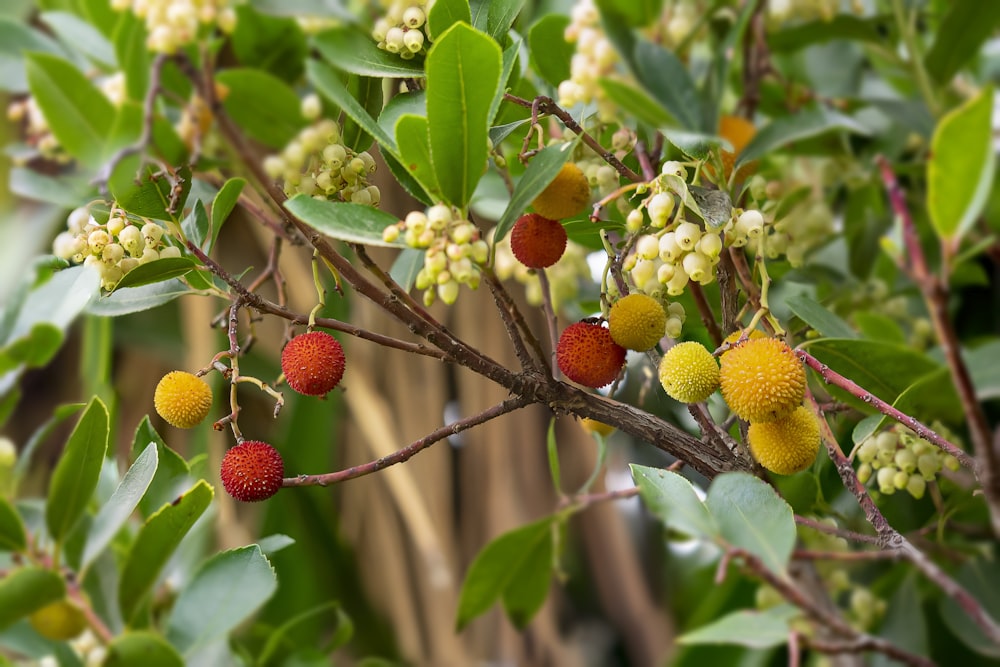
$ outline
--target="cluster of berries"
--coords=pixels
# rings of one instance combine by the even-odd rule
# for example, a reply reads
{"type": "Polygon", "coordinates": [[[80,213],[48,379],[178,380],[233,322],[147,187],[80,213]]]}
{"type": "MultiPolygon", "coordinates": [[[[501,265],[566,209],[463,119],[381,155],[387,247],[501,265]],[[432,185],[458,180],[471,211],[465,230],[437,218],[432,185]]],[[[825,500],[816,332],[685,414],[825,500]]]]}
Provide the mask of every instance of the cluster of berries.
{"type": "Polygon", "coordinates": [[[561,106],[568,108],[578,104],[589,104],[596,101],[599,120],[613,122],[619,114],[618,106],[607,97],[600,84],[601,78],[619,76],[615,69],[620,57],[602,27],[598,10],[592,0],[579,0],[571,10],[571,21],[564,33],[565,40],[575,45],[575,52],[570,61],[570,78],[561,82],[558,87],[558,101],[561,106]]]}
{"type": "Polygon", "coordinates": [[[481,237],[480,230],[456,208],[443,204],[436,204],[425,211],[412,211],[396,225],[390,225],[383,230],[383,240],[394,242],[401,238],[405,244],[413,248],[426,249],[423,266],[416,276],[415,287],[424,291],[424,303],[429,306],[439,297],[447,305],[453,304],[458,297],[460,285],[465,285],[474,290],[478,288],[481,277],[480,268],[489,260],[489,246],[481,237]]]}
{"type": "Polygon", "coordinates": [[[152,52],[171,54],[196,40],[200,26],[216,25],[222,32],[230,33],[235,29],[236,13],[229,0],[111,0],[111,7],[118,11],[130,10],[139,18],[144,19],[147,32],[146,46],[152,52]]]}
{"type": "Polygon", "coordinates": [[[699,343],[691,341],[674,345],[661,359],[659,377],[666,394],[683,403],[702,403],[719,387],[726,403],[736,416],[749,422],[748,443],[752,455],[765,468],[778,474],[788,475],[803,470],[815,460],[820,445],[820,429],[816,416],[802,404],[806,386],[806,377],[803,365],[784,341],[754,331],[743,341],[739,331],[725,339],[731,346],[721,354],[721,364],[717,362],[712,353],[699,343]]]}
{"type": "Polygon", "coordinates": [[[82,263],[95,269],[100,273],[102,289],[112,291],[124,275],[139,265],[161,258],[181,257],[180,248],[168,244],[164,229],[155,222],[145,221],[140,225],[136,223],[121,209],[113,207],[106,224],[99,224],[86,208],[77,208],[70,213],[67,220],[68,230],[58,234],[53,243],[53,254],[74,264],[82,263]]]}
{"type": "MultiPolygon", "coordinates": [[[[343,348],[333,336],[325,332],[311,331],[292,338],[282,350],[281,366],[284,379],[294,391],[303,395],[322,397],[339,385],[344,373],[346,364],[343,348]]],[[[232,497],[244,502],[260,501],[271,497],[281,488],[284,474],[284,463],[278,451],[271,444],[254,440],[243,440],[226,452],[221,464],[220,475],[224,488],[232,497]]],[[[158,414],[171,425],[180,428],[192,428],[203,421],[212,407],[213,395],[210,386],[200,376],[184,371],[171,371],[161,379],[154,392],[154,406],[158,414]]]]}
{"type": "MultiPolygon", "coordinates": [[[[263,164],[266,173],[273,178],[283,182],[284,192],[290,197],[301,193],[323,199],[332,199],[366,205],[379,206],[380,192],[377,186],[369,184],[368,179],[376,170],[375,159],[367,152],[356,152],[342,143],[341,129],[337,123],[330,119],[322,119],[302,130],[283,150],[280,155],[268,155],[263,164]]],[[[318,105],[318,97],[305,100],[304,107],[318,105]]],[[[308,109],[309,113],[318,113],[318,109],[308,109]]]]}
{"type": "Polygon", "coordinates": [[[851,290],[838,305],[838,311],[861,331],[865,332],[874,321],[870,317],[872,313],[877,313],[879,328],[887,327],[896,328],[901,338],[905,337],[909,346],[919,350],[927,349],[935,341],[933,327],[929,319],[923,313],[923,308],[910,308],[911,297],[902,294],[892,295],[888,284],[880,278],[872,277],[851,290]]]}
{"type": "MultiPolygon", "coordinates": [[[[898,490],[905,490],[916,499],[922,498],[928,482],[933,482],[942,469],[958,470],[959,464],[957,459],[918,437],[909,429],[897,423],[889,429],[870,436],[859,444],[855,456],[862,462],[857,471],[858,480],[865,484],[874,476],[879,491],[887,496],[893,494],[898,490]]],[[[953,439],[954,435],[936,421],[931,427],[948,439],[953,439]]]]}
{"type": "Polygon", "coordinates": [[[430,37],[426,27],[428,4],[427,0],[383,0],[384,16],[376,20],[371,33],[379,48],[398,55],[404,59],[412,59],[418,54],[425,52],[430,41],[430,37]]]}

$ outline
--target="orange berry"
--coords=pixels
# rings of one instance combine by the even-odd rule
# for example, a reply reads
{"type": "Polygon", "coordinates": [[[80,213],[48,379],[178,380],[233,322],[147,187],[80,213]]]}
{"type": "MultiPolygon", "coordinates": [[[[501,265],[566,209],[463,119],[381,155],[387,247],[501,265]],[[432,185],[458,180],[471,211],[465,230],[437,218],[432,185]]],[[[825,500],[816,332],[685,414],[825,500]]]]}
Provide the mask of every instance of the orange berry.
{"type": "Polygon", "coordinates": [[[513,254],[521,263],[529,268],[537,269],[546,268],[556,263],[564,253],[568,238],[564,228],[558,221],[534,213],[523,215],[516,221],[512,229],[510,241],[513,254]]]}
{"type": "Polygon", "coordinates": [[[591,199],[591,191],[589,182],[585,174],[575,163],[567,162],[562,167],[554,179],[536,198],[532,203],[534,210],[543,217],[555,220],[560,220],[574,216],[584,211],[591,199]]]}
{"type": "Polygon", "coordinates": [[[323,396],[338,385],[345,371],[345,357],[342,346],[333,336],[325,332],[315,331],[296,336],[282,349],[281,368],[288,384],[293,390],[301,394],[311,396],[323,396]]]}
{"type": "Polygon", "coordinates": [[[726,352],[721,358],[720,379],[722,394],[728,405],[737,416],[751,422],[766,422],[784,418],[802,404],[806,386],[806,377],[803,365],[786,343],[778,338],[759,338],[748,340],[726,352]]]}
{"type": "Polygon", "coordinates": [[[608,329],[598,324],[586,322],[579,322],[569,326],[562,332],[557,345],[557,363],[564,376],[577,383],[588,387],[597,388],[610,384],[618,375],[625,362],[626,350],[614,342],[608,329]]]}
{"type": "Polygon", "coordinates": [[[284,472],[284,465],[281,456],[273,446],[260,441],[244,441],[226,452],[220,467],[220,478],[227,493],[234,498],[243,502],[254,502],[264,500],[274,495],[281,488],[284,472]]]}
{"type": "Polygon", "coordinates": [[[802,405],[783,418],[775,421],[751,423],[748,430],[748,442],[750,450],[756,460],[765,468],[778,474],[789,475],[805,469],[815,460],[820,447],[820,430],[816,415],[802,405]]]}

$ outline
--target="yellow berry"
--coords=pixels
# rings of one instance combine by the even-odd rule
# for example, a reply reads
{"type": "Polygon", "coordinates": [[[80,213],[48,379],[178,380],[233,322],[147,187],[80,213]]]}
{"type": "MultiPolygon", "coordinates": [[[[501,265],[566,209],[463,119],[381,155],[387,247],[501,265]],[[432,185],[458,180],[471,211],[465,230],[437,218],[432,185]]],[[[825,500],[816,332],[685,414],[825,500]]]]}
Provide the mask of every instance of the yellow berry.
{"type": "Polygon", "coordinates": [[[676,400],[686,403],[697,403],[706,400],[719,386],[719,367],[715,359],[707,349],[697,342],[690,341],[676,344],[663,356],[659,368],[659,378],[666,393],[676,400]]]}
{"type": "Polygon", "coordinates": [[[806,377],[803,365],[784,341],[774,338],[759,338],[749,340],[729,350],[721,359],[720,380],[723,397],[734,413],[741,418],[751,422],[762,422],[773,421],[785,417],[801,405],[806,387],[806,377]]]}
{"type": "MultiPolygon", "coordinates": [[[[741,337],[743,333],[743,329],[738,329],[725,337],[723,343],[733,346],[741,337]]],[[[747,337],[747,340],[751,340],[768,337],[764,332],[757,329],[752,329],[747,337]]],[[[729,350],[725,350],[727,351],[722,353],[723,357],[729,350]]]]}
{"type": "Polygon", "coordinates": [[[154,392],[154,405],[158,414],[170,424],[178,428],[192,428],[206,417],[212,405],[212,391],[208,384],[201,378],[185,371],[172,371],[161,379],[154,392]]]}
{"type": "Polygon", "coordinates": [[[618,300],[612,305],[609,316],[609,328],[613,340],[622,347],[640,352],[652,349],[665,336],[667,315],[659,301],[645,294],[634,293],[618,300]]]}
{"type": "Polygon", "coordinates": [[[65,641],[73,639],[81,634],[87,627],[86,619],[82,610],[74,603],[65,598],[38,609],[29,616],[29,622],[36,632],[43,637],[55,641],[65,641]]]}
{"type": "Polygon", "coordinates": [[[588,433],[596,433],[606,437],[612,434],[617,429],[615,427],[593,419],[587,418],[580,418],[580,426],[588,433]]]}
{"type": "Polygon", "coordinates": [[[804,470],[814,461],[819,450],[820,440],[819,424],[815,415],[805,407],[799,406],[787,416],[775,421],[750,423],[748,434],[749,448],[755,459],[766,469],[777,474],[788,475],[804,470]]]}
{"type": "Polygon", "coordinates": [[[569,162],[564,164],[555,178],[536,198],[532,203],[533,208],[539,215],[552,220],[560,220],[574,216],[582,212],[590,202],[591,194],[589,181],[581,169],[575,163],[569,162]]]}

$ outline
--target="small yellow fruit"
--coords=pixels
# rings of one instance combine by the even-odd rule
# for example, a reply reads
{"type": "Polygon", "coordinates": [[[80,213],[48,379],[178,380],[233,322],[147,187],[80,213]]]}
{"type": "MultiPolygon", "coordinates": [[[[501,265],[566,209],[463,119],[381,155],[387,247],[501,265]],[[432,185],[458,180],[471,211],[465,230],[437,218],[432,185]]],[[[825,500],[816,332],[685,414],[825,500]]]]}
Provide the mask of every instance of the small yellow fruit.
{"type": "Polygon", "coordinates": [[[580,426],[588,433],[596,433],[606,437],[612,434],[617,429],[615,427],[593,419],[587,418],[580,418],[580,426]]]}
{"type": "Polygon", "coordinates": [[[750,451],[756,460],[766,469],[777,474],[790,475],[805,469],[815,460],[820,444],[820,428],[816,416],[805,407],[799,406],[787,416],[776,421],[751,423],[748,430],[748,439],[750,451]]]}
{"type": "Polygon", "coordinates": [[[639,293],[632,293],[618,300],[612,305],[608,320],[610,332],[613,340],[624,348],[642,352],[652,349],[665,336],[667,316],[663,307],[655,298],[639,293]]]}
{"type": "Polygon", "coordinates": [[[533,208],[539,215],[552,220],[560,220],[574,216],[582,212],[590,202],[591,192],[589,181],[581,169],[575,163],[569,162],[564,164],[555,178],[536,198],[532,203],[533,208]]]}
{"type": "Polygon", "coordinates": [[[207,415],[211,407],[213,398],[211,388],[204,380],[190,373],[182,371],[172,371],[161,379],[154,392],[154,406],[158,414],[170,424],[178,428],[192,428],[202,421],[207,415]]]}
{"type": "Polygon", "coordinates": [[[87,627],[86,617],[81,609],[74,603],[65,598],[38,609],[29,616],[29,623],[39,635],[54,641],[67,641],[79,636],[87,627]]]}
{"type": "Polygon", "coordinates": [[[784,341],[774,338],[760,338],[749,340],[729,350],[721,359],[720,380],[723,397],[736,416],[751,422],[762,422],[773,421],[785,417],[801,405],[806,387],[806,377],[803,365],[784,341]]]}
{"type": "Polygon", "coordinates": [[[659,368],[659,379],[666,393],[676,400],[686,403],[697,403],[706,400],[719,386],[719,366],[712,354],[700,343],[689,341],[675,345],[663,356],[659,368]]]}

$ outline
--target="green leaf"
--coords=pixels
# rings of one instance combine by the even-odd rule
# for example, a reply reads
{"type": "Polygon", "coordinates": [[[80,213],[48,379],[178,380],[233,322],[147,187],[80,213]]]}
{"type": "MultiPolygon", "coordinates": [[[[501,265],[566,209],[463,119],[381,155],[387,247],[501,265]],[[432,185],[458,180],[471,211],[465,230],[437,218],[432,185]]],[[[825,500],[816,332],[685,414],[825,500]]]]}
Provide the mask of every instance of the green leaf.
{"type": "Polygon", "coordinates": [[[525,4],[525,0],[470,0],[471,12],[471,23],[477,29],[488,34],[495,40],[502,45],[508,32],[525,4]]]}
{"type": "Polygon", "coordinates": [[[350,93],[344,85],[336,71],[324,63],[310,59],[306,65],[307,76],[316,89],[336,105],[349,117],[371,135],[380,146],[395,158],[400,159],[392,138],[388,134],[371,116],[367,111],[350,93]]]}
{"type": "MultiPolygon", "coordinates": [[[[487,545],[476,557],[469,568],[461,589],[457,614],[457,627],[459,631],[471,620],[488,610],[501,597],[518,577],[533,577],[530,567],[537,566],[537,550],[544,541],[552,542],[553,517],[547,517],[502,535],[487,545]]],[[[551,567],[551,561],[546,566],[551,567]]]]}
{"type": "Polygon", "coordinates": [[[64,581],[59,575],[51,570],[38,567],[30,566],[13,569],[0,582],[0,630],[4,629],[38,609],[63,598],[66,593],[64,581]]]}
{"type": "MultiPolygon", "coordinates": [[[[347,85],[349,91],[371,117],[376,117],[381,113],[383,106],[382,80],[378,78],[356,75],[350,75],[347,85]]],[[[371,147],[373,139],[362,127],[352,119],[348,117],[343,124],[342,135],[342,141],[345,146],[357,152],[365,151],[371,147]]]]}
{"type": "Polygon", "coordinates": [[[675,640],[681,644],[733,644],[759,650],[772,648],[786,644],[791,630],[789,626],[790,621],[802,613],[795,607],[787,603],[761,611],[753,611],[743,610],[730,613],[710,623],[683,634],[675,640]]]}
{"type": "Polygon", "coordinates": [[[31,91],[53,134],[68,153],[90,167],[96,167],[102,162],[106,137],[109,135],[116,112],[110,101],[78,69],[62,58],[44,53],[33,53],[26,57],[27,76],[31,91]]]}
{"type": "Polygon", "coordinates": [[[765,481],[745,473],[724,473],[714,479],[708,490],[706,505],[720,528],[722,539],[731,546],[744,550],[758,557],[766,568],[781,575],[787,566],[796,538],[796,532],[792,509],[765,481]]]}
{"type": "Polygon", "coordinates": [[[107,408],[99,398],[92,397],[67,442],[50,480],[46,505],[46,524],[50,535],[57,543],[63,541],[83,514],[96,487],[107,448],[109,435],[109,416],[107,408]]]}
{"type": "Polygon", "coordinates": [[[274,571],[257,544],[217,554],[205,562],[181,591],[171,611],[167,625],[166,638],[183,653],[189,655],[221,639],[248,618],[268,600],[277,588],[277,579],[274,571]]]}
{"type": "Polygon", "coordinates": [[[208,506],[213,496],[212,487],[204,480],[199,480],[191,488],[172,503],[164,506],[147,520],[138,533],[122,568],[119,592],[119,604],[124,618],[129,621],[133,618],[140,604],[152,588],[165,564],[181,541],[208,506]]]}
{"type": "Polygon", "coordinates": [[[106,66],[114,66],[117,60],[115,52],[110,42],[91,24],[72,13],[60,11],[41,12],[40,19],[63,43],[71,45],[81,53],[95,61],[106,66]]]}
{"type": "Polygon", "coordinates": [[[453,25],[460,22],[467,24],[472,24],[471,12],[469,0],[437,0],[430,5],[427,15],[426,24],[429,40],[436,41],[453,25]]]}
{"type": "Polygon", "coordinates": [[[140,630],[126,633],[115,637],[107,647],[107,655],[101,667],[183,667],[185,663],[180,654],[160,635],[150,631],[140,630]]]}
{"type": "MultiPolygon", "coordinates": [[[[549,593],[553,572],[554,541],[550,536],[532,543],[529,550],[524,553],[516,575],[502,593],[502,603],[507,616],[518,629],[524,630],[543,604],[549,593]]],[[[549,532],[558,526],[552,525],[549,532]]]]}
{"type": "Polygon", "coordinates": [[[599,5],[603,13],[612,11],[626,21],[628,25],[635,27],[644,27],[650,24],[658,18],[663,4],[663,0],[603,0],[599,5]]]}
{"type": "Polygon", "coordinates": [[[130,516],[147,490],[157,470],[158,460],[156,444],[151,442],[130,467],[108,501],[100,508],[91,525],[81,559],[81,569],[86,569],[108,544],[130,516]]]}
{"type": "Polygon", "coordinates": [[[925,55],[924,62],[927,71],[938,84],[945,84],[951,81],[957,72],[980,52],[980,47],[994,32],[1000,22],[1000,4],[990,2],[984,3],[977,0],[953,0],[943,6],[947,9],[935,34],[934,43],[925,55]]]}
{"type": "Polygon", "coordinates": [[[551,418],[548,426],[546,441],[550,475],[553,483],[553,487],[558,495],[562,493],[561,476],[561,471],[558,454],[558,445],[555,433],[555,419],[551,418]]]}
{"type": "Polygon", "coordinates": [[[722,145],[721,139],[715,135],[661,127],[660,131],[669,142],[686,155],[696,160],[705,160],[711,153],[722,145]]]}
{"type": "Polygon", "coordinates": [[[852,319],[863,337],[873,340],[878,340],[891,343],[902,344],[907,343],[906,336],[897,320],[881,313],[866,311],[860,311],[852,314],[852,319]]]}
{"type": "Polygon", "coordinates": [[[931,141],[931,154],[927,164],[928,193],[927,204],[930,220],[942,241],[957,243],[971,227],[985,206],[993,182],[995,159],[992,141],[993,88],[987,86],[974,98],[945,115],[938,124],[931,141]]]}
{"type": "Polygon", "coordinates": [[[308,45],[305,35],[293,17],[281,18],[262,14],[247,5],[235,7],[237,15],[236,28],[230,37],[230,43],[235,54],[242,66],[265,71],[287,82],[297,81],[302,75],[304,61],[308,54],[308,45]]]}
{"type": "Polygon", "coordinates": [[[494,243],[499,242],[504,238],[516,221],[525,211],[534,199],[550,184],[562,167],[571,157],[577,141],[572,141],[547,147],[533,157],[515,186],[511,199],[497,225],[494,235],[494,243]]]}
{"type": "Polygon", "coordinates": [[[327,62],[341,70],[355,74],[373,77],[398,78],[424,78],[423,64],[416,59],[406,60],[379,48],[369,34],[351,26],[339,26],[322,32],[313,38],[313,45],[327,62]]]}
{"type": "MultiPolygon", "coordinates": [[[[955,581],[969,591],[975,591],[978,600],[985,612],[995,618],[1000,617],[1000,565],[994,560],[985,558],[967,559],[954,575],[955,581]]],[[[973,622],[955,599],[948,596],[940,596],[940,615],[948,628],[967,646],[981,655],[995,659],[1000,659],[1000,647],[984,635],[983,631],[973,622]]]]}
{"type": "MultiPolygon", "coordinates": [[[[189,167],[182,168],[178,173],[181,190],[178,197],[174,194],[171,180],[154,175],[158,168],[151,165],[140,166],[140,156],[131,156],[124,159],[114,171],[108,187],[119,207],[136,216],[164,220],[174,219],[173,215],[166,210],[175,196],[180,209],[183,205],[191,188],[191,176],[189,167]],[[140,183],[136,183],[136,173],[140,174],[140,183]]],[[[135,110],[135,106],[123,106],[122,113],[135,110]]]]}
{"type": "Polygon", "coordinates": [[[499,47],[492,39],[463,23],[458,23],[449,28],[432,46],[426,59],[427,79],[427,105],[432,161],[445,201],[462,209],[466,207],[486,166],[489,114],[490,106],[498,86],[502,65],[502,55],[499,47]]]}
{"type": "Polygon", "coordinates": [[[179,280],[175,279],[132,288],[119,288],[109,295],[96,299],[88,305],[86,312],[90,314],[111,317],[115,317],[142,311],[157,307],[173,300],[180,296],[192,293],[191,289],[179,280]]]}
{"type": "Polygon", "coordinates": [[[295,540],[289,536],[281,533],[276,533],[259,539],[257,543],[261,551],[265,556],[269,556],[295,544],[295,540]]]}
{"type": "Polygon", "coordinates": [[[86,181],[68,174],[55,176],[45,175],[24,167],[16,167],[10,170],[9,187],[11,192],[25,198],[57,205],[66,208],[74,208],[91,195],[91,188],[86,181]]]}
{"type": "Polygon", "coordinates": [[[6,498],[0,496],[0,551],[24,552],[27,547],[27,540],[24,525],[15,509],[6,498]]]}
{"type": "Polygon", "coordinates": [[[315,199],[309,196],[300,194],[285,202],[285,208],[296,217],[325,235],[347,242],[386,247],[401,247],[402,243],[388,243],[382,240],[382,231],[385,227],[400,222],[395,216],[370,206],[358,204],[315,199]]]}
{"type": "Polygon", "coordinates": [[[130,11],[121,13],[113,35],[113,42],[118,63],[125,77],[125,89],[127,98],[135,102],[142,102],[148,87],[150,72],[150,53],[146,46],[147,35],[143,21],[130,11]]]}
{"type": "Polygon", "coordinates": [[[154,476],[139,504],[140,511],[144,517],[148,517],[165,504],[173,500],[191,485],[189,466],[183,458],[168,446],[152,426],[148,416],[143,417],[135,432],[131,451],[133,457],[138,456],[149,443],[155,443],[158,463],[154,476]]]}
{"type": "Polygon", "coordinates": [[[292,17],[305,16],[325,17],[337,19],[347,24],[355,23],[358,19],[344,6],[344,0],[251,0],[250,4],[260,12],[276,16],[288,16],[292,17]]]}
{"type": "Polygon", "coordinates": [[[25,54],[36,52],[44,52],[52,54],[64,54],[62,47],[49,37],[41,32],[33,29],[24,23],[4,17],[0,19],[0,90],[15,93],[28,92],[28,82],[25,69],[25,54]]]}
{"type": "Polygon", "coordinates": [[[288,84],[274,76],[263,71],[252,69],[230,69],[219,72],[216,76],[216,81],[227,89],[223,102],[224,109],[240,127],[251,137],[273,149],[280,149],[290,142],[308,123],[301,113],[301,103],[294,91],[288,84]]]}
{"type": "Polygon", "coordinates": [[[256,664],[263,667],[282,664],[281,660],[284,656],[282,652],[284,647],[294,642],[292,633],[297,627],[318,616],[333,612],[335,616],[334,626],[336,629],[327,648],[328,651],[333,651],[347,643],[353,634],[354,630],[350,617],[344,612],[338,601],[328,601],[296,615],[268,634],[267,641],[257,658],[256,664]]]}
{"type": "Polygon", "coordinates": [[[787,299],[786,303],[791,310],[808,325],[825,337],[850,339],[859,337],[853,328],[845,321],[822,305],[805,294],[797,294],[787,299]]]}
{"type": "Polygon", "coordinates": [[[602,77],[598,79],[598,83],[608,98],[633,115],[641,122],[654,127],[667,126],[674,123],[673,117],[644,91],[637,88],[628,83],[616,78],[602,77]]]}
{"type": "Polygon", "coordinates": [[[428,122],[425,117],[409,114],[405,114],[398,119],[394,131],[402,165],[422,188],[432,200],[441,200],[442,192],[435,173],[430,152],[428,122]]]}
{"type": "Polygon", "coordinates": [[[78,403],[61,405],[53,411],[53,415],[34,431],[21,451],[13,471],[15,480],[23,478],[28,472],[34,453],[38,447],[54,430],[61,422],[83,409],[86,405],[78,403]]]}
{"type": "Polygon", "coordinates": [[[169,258],[157,259],[140,265],[130,271],[120,281],[117,288],[133,288],[160,282],[183,276],[197,267],[196,262],[189,257],[167,257],[169,258]]]}
{"type": "Polygon", "coordinates": [[[211,236],[208,245],[209,250],[214,246],[222,227],[234,209],[246,183],[245,178],[229,178],[216,195],[213,201],[211,209],[211,236]]]}
{"type": "Polygon", "coordinates": [[[534,23],[528,31],[529,56],[532,67],[545,81],[555,88],[563,81],[569,79],[571,74],[570,61],[575,51],[575,45],[566,41],[564,36],[566,27],[570,24],[570,18],[562,14],[547,14],[534,23]]]}
{"type": "Polygon", "coordinates": [[[48,364],[58,351],[63,341],[63,332],[57,327],[47,322],[39,322],[34,325],[28,334],[10,342],[0,350],[0,375],[23,365],[29,367],[42,367],[48,364]]]}
{"type": "Polygon", "coordinates": [[[649,510],[668,527],[676,531],[692,537],[714,540],[720,535],[720,529],[712,515],[698,496],[690,481],[680,475],[666,470],[631,464],[630,469],[644,503],[649,510]]]}
{"type": "Polygon", "coordinates": [[[869,18],[862,18],[846,13],[839,13],[829,19],[824,18],[784,28],[768,33],[768,47],[775,52],[792,52],[814,45],[835,40],[849,40],[873,43],[882,43],[886,41],[886,26],[891,19],[880,14],[869,18]]]}
{"type": "Polygon", "coordinates": [[[744,164],[800,140],[816,136],[831,131],[842,130],[866,136],[870,133],[867,128],[848,116],[822,108],[781,117],[773,120],[759,131],[739,155],[734,166],[735,170],[744,164]]]}
{"type": "Polygon", "coordinates": [[[645,40],[641,40],[635,45],[634,62],[637,77],[643,86],[685,129],[695,131],[701,129],[702,120],[701,101],[691,76],[684,64],[670,51],[659,45],[645,40]]]}
{"type": "Polygon", "coordinates": [[[197,199],[191,211],[184,219],[181,223],[182,230],[186,239],[190,241],[199,247],[203,247],[211,230],[211,226],[209,218],[203,202],[199,199],[197,199]]]}
{"type": "Polygon", "coordinates": [[[396,258],[390,270],[390,275],[394,281],[402,287],[405,291],[409,291],[415,282],[415,278],[424,265],[426,251],[422,249],[412,248],[407,247],[402,250],[396,258]]]}

